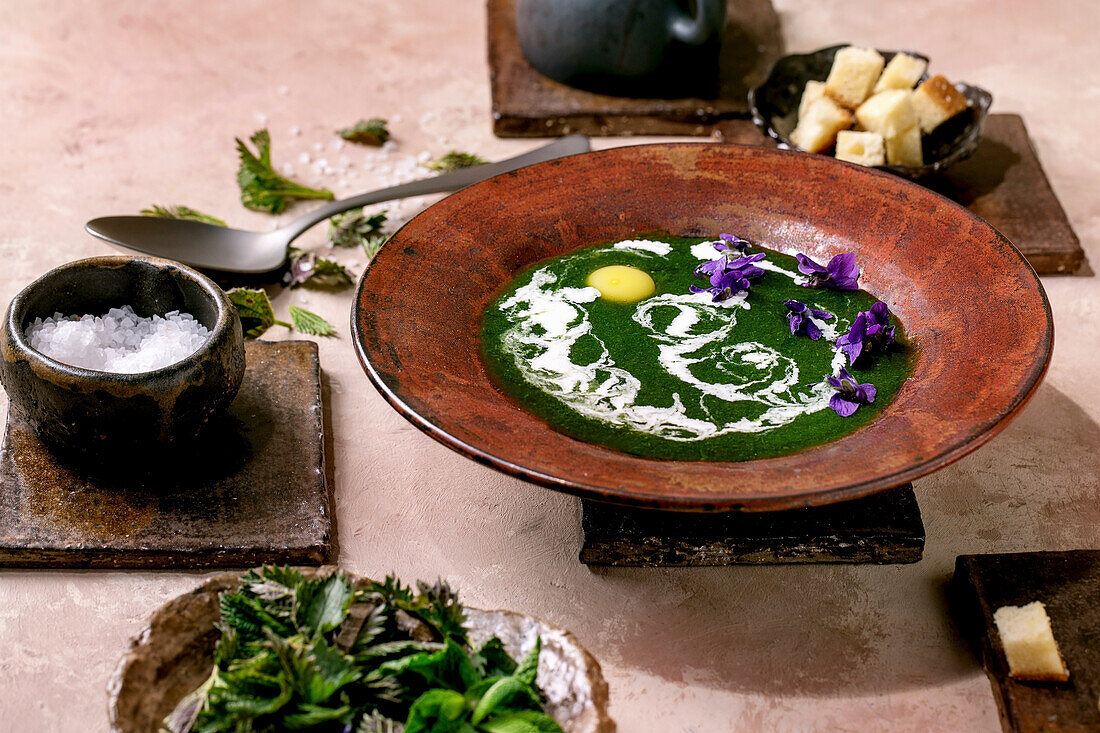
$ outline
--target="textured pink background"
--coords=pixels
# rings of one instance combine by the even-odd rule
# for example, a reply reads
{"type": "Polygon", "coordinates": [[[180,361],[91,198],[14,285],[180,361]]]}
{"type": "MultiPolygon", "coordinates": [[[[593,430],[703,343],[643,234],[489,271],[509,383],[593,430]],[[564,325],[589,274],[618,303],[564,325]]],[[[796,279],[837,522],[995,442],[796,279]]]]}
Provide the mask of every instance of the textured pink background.
{"type": "MultiPolygon", "coordinates": [[[[1002,435],[973,455],[916,485],[929,535],[925,560],[915,565],[589,571],[578,563],[577,501],[509,478],[462,459],[418,432],[384,404],[361,372],[348,341],[349,294],[309,294],[307,305],[339,325],[342,338],[320,341],[335,426],[336,492],[342,563],[355,572],[452,579],[472,605],[518,609],[572,629],[603,663],[622,731],[997,730],[997,716],[987,680],[949,624],[942,587],[959,553],[1098,546],[1100,436],[1096,357],[1100,341],[1100,287],[1092,277],[1046,278],[1060,336],[1049,375],[1029,407],[1002,435]]],[[[268,116],[276,161],[291,161],[301,179],[314,177],[296,158],[305,150],[337,167],[343,153],[352,160],[346,171],[320,177],[340,194],[378,186],[411,156],[462,147],[496,159],[530,148],[536,141],[502,141],[491,137],[483,4],[477,0],[377,2],[99,2],[3,0],[0,11],[0,302],[53,265],[110,250],[81,231],[82,222],[97,215],[133,212],[152,203],[186,203],[246,227],[267,228],[270,219],[238,206],[232,138],[258,128],[257,113],[268,116]],[[330,145],[332,129],[374,115],[388,117],[400,148],[386,161],[366,162],[363,150],[314,152],[315,141],[330,145]]],[[[996,110],[1023,113],[1048,172],[1093,263],[1100,262],[1100,153],[1094,127],[1100,112],[1100,16],[1091,0],[1036,3],[976,0],[881,3],[874,0],[777,0],[789,50],[808,50],[838,42],[918,49],[932,57],[934,69],[993,90],[996,110]]],[[[197,584],[202,574],[166,572],[0,572],[0,729],[21,731],[106,730],[106,679],[153,607],[197,584]]],[[[405,218],[427,202],[408,202],[395,213],[405,218]]],[[[323,242],[321,228],[304,237],[304,246],[323,242]]],[[[300,296],[285,294],[275,304],[282,311],[300,296]]]]}

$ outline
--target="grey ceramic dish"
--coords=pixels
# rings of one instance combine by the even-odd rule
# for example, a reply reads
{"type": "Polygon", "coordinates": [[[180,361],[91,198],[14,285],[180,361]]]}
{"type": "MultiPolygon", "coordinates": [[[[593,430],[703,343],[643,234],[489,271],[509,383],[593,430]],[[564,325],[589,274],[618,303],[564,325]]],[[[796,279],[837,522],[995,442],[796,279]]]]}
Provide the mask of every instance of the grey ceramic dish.
{"type": "MultiPolygon", "coordinates": [[[[797,121],[798,106],[807,81],[827,79],[836,51],[851,44],[840,44],[809,53],[784,56],[774,63],[762,84],[749,92],[749,103],[754,123],[763,133],[776,140],[782,148],[799,149],[788,139],[797,121]]],[[[992,102],[992,95],[984,89],[957,81],[954,86],[967,98],[969,109],[944,123],[930,134],[923,136],[922,143],[925,165],[919,167],[887,165],[874,167],[916,180],[941,171],[970,156],[978,146],[984,122],[992,102]]],[[[878,51],[888,61],[900,51],[878,51]]],[[[928,57],[906,50],[909,55],[928,61],[928,57]]]]}
{"type": "Polygon", "coordinates": [[[0,377],[13,409],[18,410],[46,442],[63,451],[99,458],[113,454],[163,446],[196,436],[212,417],[227,409],[243,380],[245,361],[241,325],[235,308],[221,289],[200,273],[174,262],[145,257],[105,256],[72,262],[52,270],[23,289],[9,305],[0,334],[0,377]],[[24,331],[34,319],[55,314],[100,314],[128,303],[142,317],[177,310],[189,312],[212,332],[207,343],[187,358],[157,370],[133,374],[120,374],[86,369],[59,362],[30,347],[24,331]]]}

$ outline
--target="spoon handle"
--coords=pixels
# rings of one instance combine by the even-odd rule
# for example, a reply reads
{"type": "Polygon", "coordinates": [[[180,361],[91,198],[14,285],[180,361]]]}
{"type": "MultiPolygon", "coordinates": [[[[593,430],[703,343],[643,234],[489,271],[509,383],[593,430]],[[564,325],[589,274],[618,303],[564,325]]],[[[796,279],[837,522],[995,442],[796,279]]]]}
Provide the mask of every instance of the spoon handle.
{"type": "Polygon", "coordinates": [[[336,214],[355,208],[397,199],[435,193],[452,192],[502,173],[509,172],[525,166],[569,155],[582,153],[589,150],[588,138],[579,134],[561,138],[549,144],[515,157],[501,161],[458,170],[433,177],[361,194],[345,199],[330,202],[294,220],[279,230],[288,244],[312,226],[336,214]]]}

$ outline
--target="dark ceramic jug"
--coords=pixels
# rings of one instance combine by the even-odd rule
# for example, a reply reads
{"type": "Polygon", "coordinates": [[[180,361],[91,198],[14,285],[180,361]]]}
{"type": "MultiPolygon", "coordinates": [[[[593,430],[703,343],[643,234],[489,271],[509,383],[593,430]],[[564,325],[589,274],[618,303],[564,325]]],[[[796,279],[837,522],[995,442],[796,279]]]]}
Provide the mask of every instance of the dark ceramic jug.
{"type": "Polygon", "coordinates": [[[516,29],[523,53],[531,64],[546,76],[569,85],[606,93],[630,96],[708,96],[716,90],[718,53],[725,20],[727,0],[518,0],[516,7],[516,29]]]}

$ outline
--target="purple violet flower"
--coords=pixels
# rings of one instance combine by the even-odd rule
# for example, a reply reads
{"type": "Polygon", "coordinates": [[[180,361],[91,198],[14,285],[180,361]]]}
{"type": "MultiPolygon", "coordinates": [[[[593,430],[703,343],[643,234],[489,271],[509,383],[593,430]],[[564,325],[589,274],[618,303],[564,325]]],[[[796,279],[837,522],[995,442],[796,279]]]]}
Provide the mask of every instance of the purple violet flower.
{"type": "Polygon", "coordinates": [[[858,289],[859,270],[854,253],[844,253],[834,256],[824,268],[804,254],[798,253],[796,257],[799,271],[808,277],[807,282],[803,283],[803,287],[823,287],[841,290],[853,290],[858,289]]]}
{"type": "Polygon", "coordinates": [[[720,241],[712,243],[717,251],[722,252],[728,257],[736,258],[746,256],[750,242],[734,235],[723,233],[720,236],[720,241]]]}
{"type": "Polygon", "coordinates": [[[832,313],[822,310],[811,308],[798,300],[788,299],[784,303],[788,310],[788,319],[792,335],[804,335],[815,341],[821,338],[822,332],[813,319],[830,320],[836,317],[832,313]]]}
{"type": "Polygon", "coordinates": [[[837,391],[830,399],[829,405],[840,417],[847,417],[853,414],[860,406],[873,403],[876,396],[876,388],[870,383],[858,383],[857,379],[850,374],[846,368],[841,368],[839,376],[826,376],[826,381],[837,391]]]}
{"type": "MultiPolygon", "coordinates": [[[[739,292],[748,290],[751,284],[750,280],[763,274],[764,270],[752,264],[765,258],[764,252],[749,256],[732,259],[726,256],[700,264],[695,271],[696,276],[709,278],[710,287],[688,286],[691,293],[710,292],[715,303],[724,300],[739,292]]],[[[715,249],[723,245],[716,243],[715,249]]]]}
{"type": "Polygon", "coordinates": [[[847,333],[837,338],[836,347],[847,355],[850,364],[854,364],[861,356],[885,352],[895,343],[895,327],[890,324],[890,315],[886,303],[880,301],[874,304],[869,311],[859,312],[847,333]]]}

